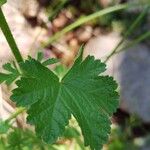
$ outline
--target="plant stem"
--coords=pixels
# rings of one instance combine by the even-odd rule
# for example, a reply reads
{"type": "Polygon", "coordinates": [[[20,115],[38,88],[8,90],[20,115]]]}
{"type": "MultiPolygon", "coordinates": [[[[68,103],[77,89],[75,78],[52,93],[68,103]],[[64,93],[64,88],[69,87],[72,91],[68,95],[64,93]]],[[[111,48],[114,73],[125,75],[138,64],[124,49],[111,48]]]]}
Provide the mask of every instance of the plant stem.
{"type": "Polygon", "coordinates": [[[23,59],[21,55],[21,53],[20,53],[14,38],[9,27],[5,17],[1,8],[0,9],[0,27],[8,43],[15,58],[18,63],[18,64],[23,61],[23,59]]]}
{"type": "Polygon", "coordinates": [[[6,122],[10,122],[11,120],[16,118],[19,114],[23,113],[26,109],[24,108],[19,108],[15,111],[17,112],[14,112],[7,120],[6,118],[6,122]]]}
{"type": "Polygon", "coordinates": [[[125,46],[120,50],[115,52],[115,54],[119,53],[123,51],[127,50],[131,47],[132,47],[137,44],[145,40],[146,39],[150,38],[150,31],[143,33],[141,36],[132,41],[133,42],[127,43],[129,44],[125,46]]]}
{"type": "Polygon", "coordinates": [[[136,19],[131,25],[127,31],[124,35],[123,37],[117,45],[107,57],[105,61],[104,60],[105,64],[114,54],[116,54],[117,51],[122,45],[128,36],[132,34],[133,30],[134,32],[137,27],[142,21],[142,20],[146,14],[148,10],[149,6],[145,8],[141,14],[140,12],[140,14],[136,19]]]}
{"type": "Polygon", "coordinates": [[[44,43],[43,47],[44,47],[50,44],[58,39],[63,35],[81,25],[92,20],[105,15],[110,13],[125,9],[126,8],[130,6],[127,4],[121,4],[119,5],[113,6],[99,11],[88,16],[86,16],[77,20],[77,21],[69,25],[59,32],[58,32],[51,37],[46,43],[44,43]]]}

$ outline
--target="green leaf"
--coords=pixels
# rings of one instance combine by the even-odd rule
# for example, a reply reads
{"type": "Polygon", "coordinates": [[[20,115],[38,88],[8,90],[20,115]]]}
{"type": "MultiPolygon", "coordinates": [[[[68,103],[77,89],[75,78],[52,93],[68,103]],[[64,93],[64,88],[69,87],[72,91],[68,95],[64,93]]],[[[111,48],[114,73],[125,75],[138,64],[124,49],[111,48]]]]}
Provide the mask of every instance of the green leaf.
{"type": "Polygon", "coordinates": [[[7,71],[9,73],[0,73],[0,84],[5,81],[7,85],[9,85],[19,77],[20,75],[19,71],[9,63],[3,65],[3,69],[7,71]]]}
{"type": "Polygon", "coordinates": [[[16,149],[16,147],[21,147],[22,144],[23,146],[23,141],[24,143],[22,136],[23,138],[22,133],[23,132],[19,129],[15,128],[13,131],[8,134],[8,139],[9,147],[13,149],[16,149]]]}
{"type": "MultiPolygon", "coordinates": [[[[36,60],[40,62],[45,66],[51,65],[59,62],[59,59],[55,58],[51,58],[43,61],[42,63],[42,61],[44,58],[44,54],[42,52],[38,52],[37,57],[37,59],[36,60]]],[[[29,57],[30,57],[30,56],[29,55],[29,57]]]]}
{"type": "Polygon", "coordinates": [[[41,63],[44,65],[45,66],[46,66],[54,64],[59,62],[60,61],[56,58],[52,58],[48,59],[41,63]]]}
{"type": "Polygon", "coordinates": [[[7,133],[8,129],[9,131],[10,126],[7,122],[0,120],[0,134],[3,134],[7,133]]]}
{"type": "Polygon", "coordinates": [[[0,6],[1,6],[7,2],[7,0],[0,0],[0,6]]]}
{"type": "Polygon", "coordinates": [[[65,75],[68,70],[68,69],[65,65],[61,64],[60,64],[56,66],[54,70],[55,74],[61,79],[62,79],[64,75],[65,75]]]}
{"type": "Polygon", "coordinates": [[[3,69],[5,69],[7,71],[14,73],[16,73],[16,69],[12,67],[13,66],[9,63],[7,63],[3,65],[3,69]]]}
{"type": "Polygon", "coordinates": [[[4,73],[0,73],[0,84],[7,80],[9,77],[9,75],[4,73]]]}
{"type": "Polygon", "coordinates": [[[76,63],[79,63],[77,62],[81,63],[82,61],[84,49],[84,44],[80,47],[78,55],[76,59],[76,63]]]}
{"type": "Polygon", "coordinates": [[[35,129],[38,136],[48,143],[54,143],[58,137],[62,135],[65,130],[65,126],[68,125],[71,115],[73,115],[81,128],[84,138],[85,146],[90,146],[92,150],[99,150],[102,148],[103,144],[107,142],[110,131],[110,125],[111,123],[110,118],[114,111],[115,112],[118,105],[118,94],[116,91],[117,85],[113,78],[108,76],[100,76],[100,73],[104,72],[106,65],[99,60],[95,60],[93,56],[89,56],[82,60],[80,55],[79,55],[71,69],[67,73],[61,81],[53,72],[34,59],[27,60],[20,65],[23,72],[23,77],[15,83],[19,86],[13,92],[11,99],[19,106],[28,108],[28,115],[27,119],[29,123],[35,125],[35,129]]]}
{"type": "Polygon", "coordinates": [[[40,62],[43,60],[44,56],[45,55],[41,52],[38,52],[37,56],[37,60],[40,62]]]}
{"type": "Polygon", "coordinates": [[[69,139],[79,137],[80,135],[80,134],[77,130],[76,128],[71,127],[67,127],[63,135],[64,137],[69,139]]]}

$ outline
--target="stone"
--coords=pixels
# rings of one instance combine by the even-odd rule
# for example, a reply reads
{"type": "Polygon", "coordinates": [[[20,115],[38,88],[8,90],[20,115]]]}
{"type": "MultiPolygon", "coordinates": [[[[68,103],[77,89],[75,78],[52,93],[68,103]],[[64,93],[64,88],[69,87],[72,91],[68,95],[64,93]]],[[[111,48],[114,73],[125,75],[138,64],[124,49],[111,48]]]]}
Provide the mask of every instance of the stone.
{"type": "Polygon", "coordinates": [[[129,112],[137,114],[138,116],[146,122],[150,122],[150,95],[149,97],[150,91],[150,58],[149,60],[150,54],[150,48],[144,45],[140,44],[123,52],[121,57],[122,57],[117,68],[119,77],[117,77],[120,83],[121,91],[121,99],[124,104],[124,105],[129,112]]]}

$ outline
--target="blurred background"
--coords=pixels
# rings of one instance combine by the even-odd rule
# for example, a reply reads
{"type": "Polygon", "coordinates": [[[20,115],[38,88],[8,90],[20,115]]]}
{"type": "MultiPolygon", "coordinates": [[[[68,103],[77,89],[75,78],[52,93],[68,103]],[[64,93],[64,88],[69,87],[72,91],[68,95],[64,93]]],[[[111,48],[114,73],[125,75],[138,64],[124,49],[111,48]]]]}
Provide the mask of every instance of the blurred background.
{"type": "MultiPolygon", "coordinates": [[[[112,118],[112,129],[108,143],[104,145],[103,150],[150,150],[150,0],[9,0],[2,8],[6,17],[12,32],[23,56],[25,58],[29,55],[35,58],[38,51],[44,53],[44,58],[56,58],[60,59],[60,63],[52,66],[61,78],[72,64],[77,53],[81,45],[85,44],[84,56],[93,55],[107,64],[107,70],[104,74],[112,75],[117,81],[119,85],[118,90],[120,94],[120,106],[112,118]]],[[[35,134],[33,128],[25,123],[26,114],[22,114],[12,121],[13,126],[9,130],[7,126],[3,126],[1,121],[0,126],[0,150],[90,150],[84,147],[83,138],[79,127],[74,118],[71,119],[70,124],[67,128],[62,138],[52,145],[48,145],[39,140],[35,134]]],[[[11,93],[10,91],[15,85],[7,86],[3,84],[0,87],[0,120],[5,120],[11,116],[16,110],[15,105],[8,99],[11,93]]],[[[2,71],[2,65],[7,62],[12,62],[14,59],[9,47],[1,31],[0,32],[0,71],[2,71]]]]}

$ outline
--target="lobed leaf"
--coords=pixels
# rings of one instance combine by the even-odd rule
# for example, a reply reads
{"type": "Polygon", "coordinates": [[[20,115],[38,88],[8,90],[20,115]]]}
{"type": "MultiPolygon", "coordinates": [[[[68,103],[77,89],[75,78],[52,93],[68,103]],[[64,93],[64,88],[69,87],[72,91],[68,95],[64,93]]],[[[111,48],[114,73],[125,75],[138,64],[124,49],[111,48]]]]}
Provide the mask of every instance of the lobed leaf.
{"type": "Polygon", "coordinates": [[[117,85],[113,78],[108,76],[100,76],[100,74],[106,70],[106,65],[99,60],[95,60],[94,56],[89,56],[82,60],[83,47],[79,55],[71,69],[67,73],[61,80],[50,70],[42,65],[41,63],[36,60],[31,58],[20,65],[23,73],[23,77],[15,83],[19,86],[13,92],[11,99],[19,106],[28,108],[28,115],[27,119],[29,123],[35,125],[35,129],[38,136],[48,143],[52,143],[56,141],[58,137],[62,135],[65,130],[65,126],[68,125],[69,120],[72,114],[76,119],[81,128],[84,138],[85,146],[90,146],[92,150],[97,150],[101,149],[103,144],[107,142],[110,131],[110,126],[111,122],[110,119],[111,115],[115,112],[118,105],[118,94],[116,91],[117,85]]]}

